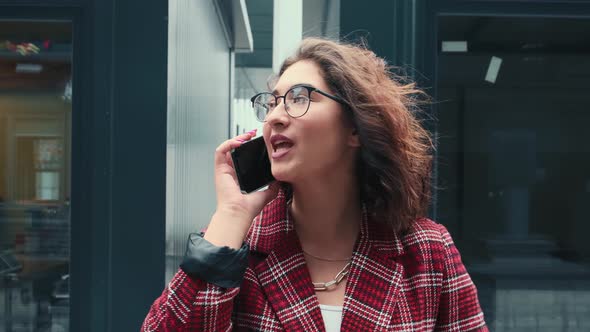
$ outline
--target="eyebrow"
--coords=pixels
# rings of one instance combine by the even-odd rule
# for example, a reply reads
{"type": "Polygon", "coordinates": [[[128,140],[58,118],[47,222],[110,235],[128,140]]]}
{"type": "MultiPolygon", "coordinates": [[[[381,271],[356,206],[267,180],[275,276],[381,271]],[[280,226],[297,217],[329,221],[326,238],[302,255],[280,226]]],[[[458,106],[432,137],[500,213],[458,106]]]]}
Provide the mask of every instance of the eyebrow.
{"type": "MultiPolygon", "coordinates": [[[[298,83],[289,87],[286,91],[288,91],[293,88],[295,87],[304,86],[308,86],[313,88],[317,88],[313,85],[308,83],[298,83]]],[[[276,89],[275,89],[271,92],[273,95],[277,95],[278,94],[278,90],[276,89]]]]}

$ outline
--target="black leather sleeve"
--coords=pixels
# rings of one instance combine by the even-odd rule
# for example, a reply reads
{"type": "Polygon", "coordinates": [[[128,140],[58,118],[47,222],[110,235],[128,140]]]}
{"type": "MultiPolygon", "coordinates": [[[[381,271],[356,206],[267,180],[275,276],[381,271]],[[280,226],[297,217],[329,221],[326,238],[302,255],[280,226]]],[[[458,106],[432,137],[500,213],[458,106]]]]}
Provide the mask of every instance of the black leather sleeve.
{"type": "Polygon", "coordinates": [[[220,247],[216,246],[204,239],[202,233],[191,233],[188,238],[185,256],[180,266],[183,271],[190,276],[216,285],[225,288],[233,288],[241,285],[248,262],[249,247],[246,243],[238,250],[226,246],[220,247]]]}

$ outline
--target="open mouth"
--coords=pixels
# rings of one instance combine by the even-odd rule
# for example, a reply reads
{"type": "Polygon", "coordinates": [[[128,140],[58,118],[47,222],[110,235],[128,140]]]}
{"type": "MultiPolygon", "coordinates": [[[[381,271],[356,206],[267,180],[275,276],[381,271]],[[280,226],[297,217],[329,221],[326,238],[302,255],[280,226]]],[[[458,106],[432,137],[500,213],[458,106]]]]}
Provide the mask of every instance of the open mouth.
{"type": "Polygon", "coordinates": [[[274,160],[282,157],[290,151],[294,144],[292,140],[285,136],[279,134],[271,135],[270,141],[273,152],[272,152],[271,156],[274,160]]]}
{"type": "Polygon", "coordinates": [[[284,150],[286,150],[292,147],[293,145],[293,143],[292,142],[284,141],[280,141],[272,144],[273,150],[275,152],[280,152],[284,150]]]}

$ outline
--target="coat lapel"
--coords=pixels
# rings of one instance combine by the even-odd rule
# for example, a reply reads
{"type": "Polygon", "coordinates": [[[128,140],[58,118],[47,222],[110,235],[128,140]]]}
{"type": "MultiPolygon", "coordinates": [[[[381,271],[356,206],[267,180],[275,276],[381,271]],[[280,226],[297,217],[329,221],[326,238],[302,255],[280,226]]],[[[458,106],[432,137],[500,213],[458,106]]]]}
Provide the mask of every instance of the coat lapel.
{"type": "Polygon", "coordinates": [[[325,330],[318,302],[301,248],[298,238],[294,230],[292,222],[288,215],[288,204],[285,192],[281,191],[276,199],[265,207],[253,225],[250,231],[250,249],[268,255],[265,259],[256,265],[254,269],[263,291],[266,295],[271,306],[285,330],[292,331],[321,331],[325,330]]]}
{"type": "MultiPolygon", "coordinates": [[[[325,331],[318,300],[315,294],[300,243],[288,214],[288,194],[283,189],[277,198],[266,206],[252,226],[249,236],[250,249],[267,255],[265,259],[256,265],[254,269],[258,277],[261,287],[278,319],[286,330],[325,331]]],[[[401,289],[404,270],[402,265],[395,262],[395,258],[403,253],[403,248],[397,236],[385,226],[367,222],[364,212],[360,232],[353,255],[351,268],[346,285],[342,325],[342,331],[369,330],[386,330],[396,309],[396,300],[401,289]]]]}
{"type": "Polygon", "coordinates": [[[392,317],[396,311],[398,295],[403,286],[404,266],[396,262],[395,258],[403,253],[403,248],[397,236],[384,225],[369,224],[364,216],[360,233],[353,256],[351,271],[348,277],[345,295],[345,301],[343,310],[342,331],[369,330],[387,330],[391,323],[392,317]]]}
{"type": "Polygon", "coordinates": [[[310,275],[295,232],[291,232],[277,250],[272,251],[264,261],[255,267],[261,286],[284,329],[290,331],[323,331],[324,327],[318,300],[313,289],[310,275]]]}

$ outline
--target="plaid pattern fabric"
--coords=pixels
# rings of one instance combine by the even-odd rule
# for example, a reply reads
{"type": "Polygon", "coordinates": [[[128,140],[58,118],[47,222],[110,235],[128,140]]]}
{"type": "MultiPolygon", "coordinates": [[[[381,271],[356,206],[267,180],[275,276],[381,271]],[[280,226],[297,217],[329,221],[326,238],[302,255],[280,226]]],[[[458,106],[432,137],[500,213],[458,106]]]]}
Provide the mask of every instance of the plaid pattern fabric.
{"type": "MultiPolygon", "coordinates": [[[[363,221],[346,286],[341,331],[488,331],[478,301],[476,288],[468,275],[450,235],[445,227],[427,219],[418,219],[409,233],[400,239],[384,225],[363,221]]],[[[325,331],[318,302],[299,242],[287,212],[287,198],[282,190],[276,199],[267,205],[253,223],[247,241],[252,251],[241,288],[224,289],[190,277],[180,270],[152,306],[142,326],[142,331],[224,331],[233,330],[276,331],[325,331]]]]}

